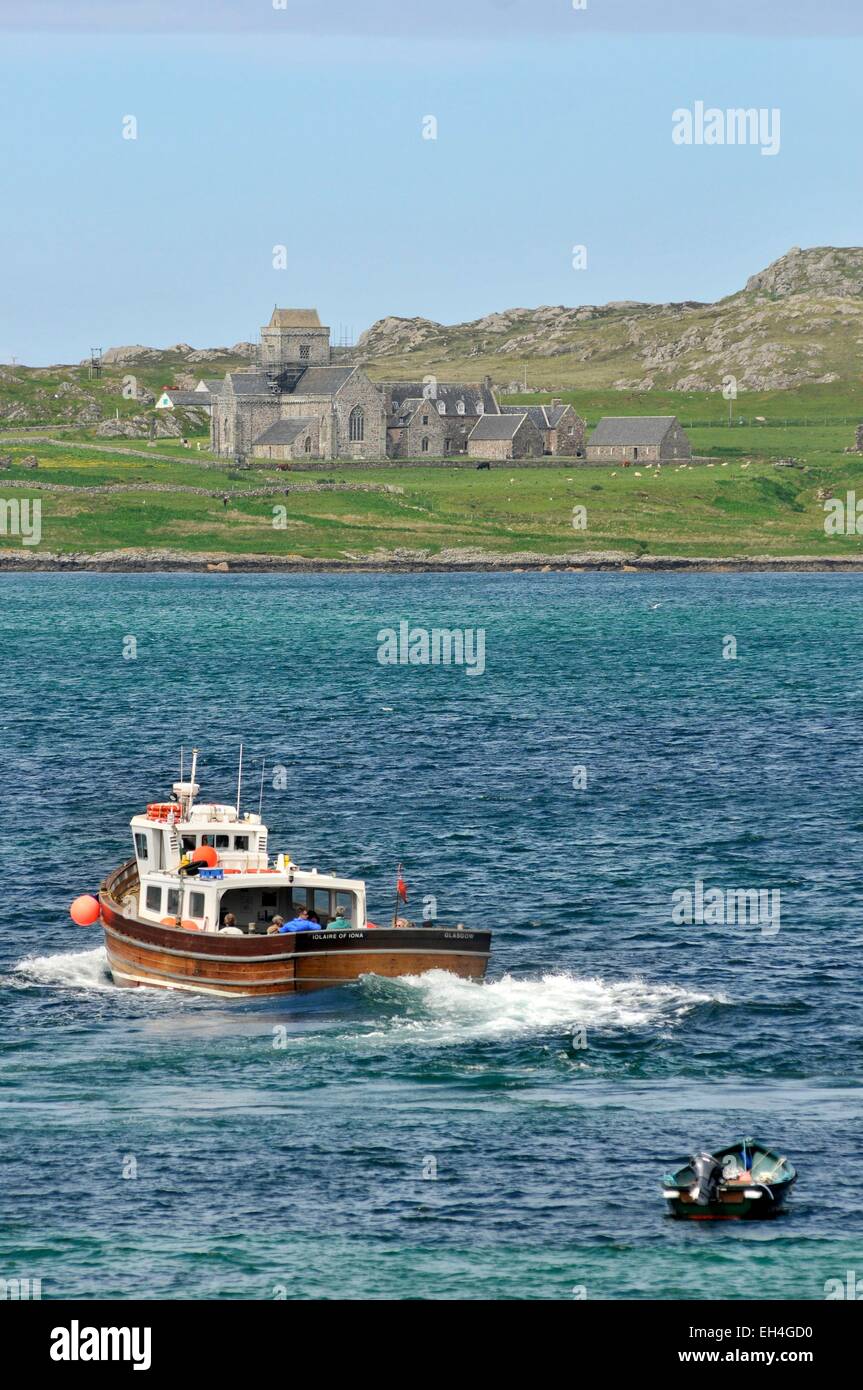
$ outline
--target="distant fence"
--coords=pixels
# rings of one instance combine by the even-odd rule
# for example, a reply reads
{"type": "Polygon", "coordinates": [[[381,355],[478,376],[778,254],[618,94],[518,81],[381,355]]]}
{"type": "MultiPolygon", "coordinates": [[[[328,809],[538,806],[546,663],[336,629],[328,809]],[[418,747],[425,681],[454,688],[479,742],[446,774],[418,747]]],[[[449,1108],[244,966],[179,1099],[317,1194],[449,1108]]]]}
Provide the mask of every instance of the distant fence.
{"type": "Polygon", "coordinates": [[[850,417],[827,416],[781,417],[736,417],[729,421],[727,418],[710,420],[678,418],[683,428],[696,429],[733,429],[738,427],[783,428],[804,428],[836,426],[855,427],[863,420],[863,408],[860,414],[850,417]]]}

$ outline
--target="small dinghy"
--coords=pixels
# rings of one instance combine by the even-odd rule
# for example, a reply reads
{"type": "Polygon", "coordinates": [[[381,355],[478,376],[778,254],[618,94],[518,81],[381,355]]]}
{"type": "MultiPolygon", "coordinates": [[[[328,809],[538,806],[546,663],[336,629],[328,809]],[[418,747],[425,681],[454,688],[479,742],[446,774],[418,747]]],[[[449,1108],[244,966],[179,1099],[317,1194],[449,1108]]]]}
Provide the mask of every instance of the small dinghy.
{"type": "Polygon", "coordinates": [[[758,1219],[774,1215],[782,1206],[797,1177],[797,1172],[787,1158],[749,1137],[713,1153],[702,1151],[685,1160],[677,1160],[678,1166],[663,1179],[663,1195],[673,1216],[695,1220],[758,1219]]]}

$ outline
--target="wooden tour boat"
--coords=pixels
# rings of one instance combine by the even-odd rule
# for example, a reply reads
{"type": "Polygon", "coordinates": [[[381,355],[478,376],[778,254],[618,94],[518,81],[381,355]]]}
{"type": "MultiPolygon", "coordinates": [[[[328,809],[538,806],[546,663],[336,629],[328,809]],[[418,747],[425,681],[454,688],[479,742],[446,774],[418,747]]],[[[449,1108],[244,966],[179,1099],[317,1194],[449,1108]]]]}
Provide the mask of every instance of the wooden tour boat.
{"type": "Polygon", "coordinates": [[[755,1219],[770,1217],[780,1210],[798,1174],[788,1159],[757,1141],[748,1137],[714,1153],[701,1152],[687,1159],[676,1160],[679,1166],[663,1179],[663,1195],[673,1216],[696,1220],[755,1219]]]}
{"type": "Polygon", "coordinates": [[[251,996],[309,991],[347,983],[367,974],[393,977],[444,969],[461,977],[480,979],[485,975],[490,951],[491,931],[406,922],[394,914],[391,927],[377,927],[367,919],[365,882],[300,868],[286,854],[268,855],[268,831],[259,814],[241,814],[239,793],[236,806],[196,802],[195,752],[190,780],[174,783],[174,801],[152,804],[131,820],[135,856],[106,877],[90,916],[74,918],[84,924],[101,916],[110,971],[119,986],[152,986],[222,995],[251,996]],[[320,920],[319,929],[266,934],[276,915],[290,923],[305,908],[320,920]],[[340,909],[345,924],[333,928],[340,909]],[[237,924],[224,926],[229,914],[237,924]]]}

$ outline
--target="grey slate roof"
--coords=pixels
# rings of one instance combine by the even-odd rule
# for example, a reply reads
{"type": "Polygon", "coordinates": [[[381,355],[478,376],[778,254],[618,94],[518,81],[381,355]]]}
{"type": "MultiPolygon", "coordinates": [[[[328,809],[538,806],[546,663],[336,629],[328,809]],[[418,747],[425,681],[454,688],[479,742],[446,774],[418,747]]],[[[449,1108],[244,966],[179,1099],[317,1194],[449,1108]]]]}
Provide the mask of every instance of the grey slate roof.
{"type": "Polygon", "coordinates": [[[309,419],[299,418],[297,419],[283,419],[275,422],[266,429],[253,441],[253,445],[291,444],[298,435],[309,430],[315,423],[309,419]]]}
{"type": "Polygon", "coordinates": [[[434,402],[424,400],[418,397],[408,397],[403,400],[391,418],[393,424],[400,425],[407,424],[422,407],[426,407],[429,412],[435,409],[434,402]]]}
{"type": "Polygon", "coordinates": [[[521,414],[526,413],[539,430],[544,430],[550,428],[556,428],[568,408],[566,405],[558,406],[530,405],[526,406],[510,405],[502,405],[501,412],[507,414],[521,414]]]}
{"type": "Polygon", "coordinates": [[[203,378],[204,384],[210,394],[218,394],[223,384],[223,379],[217,379],[203,378]]]}
{"type": "Polygon", "coordinates": [[[505,440],[513,438],[524,421],[529,418],[525,410],[518,414],[502,413],[498,415],[484,415],[478,420],[469,437],[471,441],[482,441],[505,440]]]}
{"type": "Polygon", "coordinates": [[[275,391],[266,372],[258,370],[241,370],[227,374],[223,387],[224,392],[247,396],[251,395],[272,396],[280,394],[288,394],[299,398],[311,396],[335,396],[356,369],[355,365],[345,366],[311,366],[302,371],[295,383],[282,392],[275,391]]]}
{"type": "Polygon", "coordinates": [[[676,420],[676,416],[660,416],[642,417],[629,416],[625,417],[603,417],[587,441],[588,446],[624,446],[659,445],[676,420]]]}
{"type": "MultiPolygon", "coordinates": [[[[492,391],[482,386],[459,383],[438,382],[435,396],[427,399],[437,409],[442,401],[446,407],[446,415],[458,417],[457,402],[463,399],[465,408],[464,415],[477,416],[483,413],[499,414],[499,406],[492,391]]],[[[382,383],[390,393],[396,414],[405,398],[425,398],[425,385],[421,382],[382,383]]]]}
{"type": "Polygon", "coordinates": [[[199,408],[206,408],[209,403],[209,397],[204,393],[186,390],[173,390],[168,388],[164,394],[167,394],[173,405],[182,407],[195,406],[199,408]]]}
{"type": "Polygon", "coordinates": [[[347,366],[311,366],[305,369],[290,392],[293,396],[334,396],[347,381],[357,368],[354,364],[347,366]]]}
{"type": "Polygon", "coordinates": [[[226,374],[223,386],[224,391],[231,392],[236,395],[262,395],[266,396],[272,394],[268,377],[265,372],[253,370],[240,370],[226,374]]]}

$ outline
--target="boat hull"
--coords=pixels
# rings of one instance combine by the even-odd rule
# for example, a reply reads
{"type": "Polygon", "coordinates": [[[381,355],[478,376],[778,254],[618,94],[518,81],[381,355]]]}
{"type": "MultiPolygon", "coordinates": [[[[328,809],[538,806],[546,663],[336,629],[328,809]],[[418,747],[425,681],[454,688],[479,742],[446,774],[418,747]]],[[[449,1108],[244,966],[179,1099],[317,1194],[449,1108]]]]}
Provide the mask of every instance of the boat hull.
{"type": "Polygon", "coordinates": [[[129,987],[147,986],[239,997],[305,992],[349,983],[368,973],[390,978],[442,969],[471,980],[484,977],[490,952],[490,932],[435,927],[307,932],[268,936],[229,936],[222,933],[198,932],[140,921],[103,889],[100,899],[108,964],[116,984],[129,987]]]}
{"type": "Polygon", "coordinates": [[[723,1192],[720,1200],[700,1205],[685,1194],[668,1200],[669,1213],[677,1218],[693,1220],[749,1220],[766,1219],[776,1215],[783,1208],[787,1190],[765,1189],[757,1199],[747,1198],[742,1191],[723,1192]]]}
{"type": "Polygon", "coordinates": [[[710,1160],[718,1169],[733,1160],[728,1175],[721,1176],[713,1188],[705,1193],[711,1200],[700,1204],[693,1194],[699,1184],[698,1159],[679,1160],[680,1166],[664,1178],[664,1192],[670,1214],[675,1217],[692,1220],[732,1220],[769,1218],[782,1210],[786,1199],[797,1178],[796,1168],[785,1157],[750,1136],[743,1140],[699,1157],[710,1160]]]}

